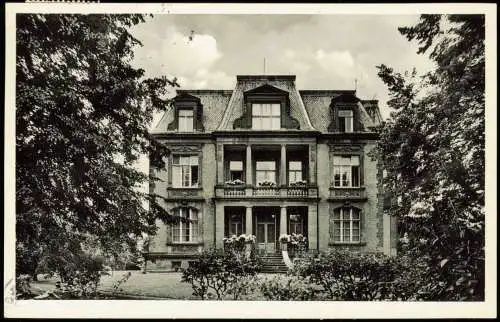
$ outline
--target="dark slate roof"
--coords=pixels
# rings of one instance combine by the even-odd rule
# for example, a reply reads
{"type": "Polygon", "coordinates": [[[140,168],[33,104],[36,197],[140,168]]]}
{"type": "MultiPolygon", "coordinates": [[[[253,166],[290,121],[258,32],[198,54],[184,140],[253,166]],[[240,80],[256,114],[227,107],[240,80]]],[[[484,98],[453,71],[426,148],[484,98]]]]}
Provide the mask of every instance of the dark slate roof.
{"type": "MultiPolygon", "coordinates": [[[[289,93],[291,116],[298,120],[301,130],[317,130],[325,133],[332,119],[330,107],[332,99],[342,95],[354,96],[356,92],[352,90],[297,90],[295,84],[295,75],[238,75],[235,90],[177,90],[178,94],[186,93],[199,98],[203,106],[203,122],[206,133],[218,130],[233,131],[233,123],[235,119],[241,117],[243,110],[243,93],[267,84],[289,93]]],[[[382,120],[378,106],[378,100],[360,100],[357,104],[365,130],[369,130],[373,126],[380,124],[382,120]]],[[[159,133],[168,132],[167,127],[174,119],[174,112],[172,108],[165,113],[152,133],[159,133]]]]}
{"type": "MultiPolygon", "coordinates": [[[[215,130],[220,123],[225,110],[233,91],[231,90],[177,90],[177,94],[187,93],[188,94],[200,98],[203,109],[203,123],[206,132],[211,132],[215,130]]],[[[165,113],[155,128],[151,133],[160,133],[167,132],[167,128],[174,118],[174,110],[171,109],[165,113]]]]}
{"type": "MultiPolygon", "coordinates": [[[[333,98],[336,98],[342,95],[355,95],[355,90],[300,90],[299,92],[308,114],[311,122],[314,128],[322,132],[327,132],[328,127],[332,120],[331,110],[330,105],[333,98]]],[[[365,109],[362,99],[357,105],[360,113],[362,122],[366,130],[376,125],[376,122],[365,109]]]]}
{"type": "Polygon", "coordinates": [[[236,85],[231,98],[230,101],[218,130],[229,130],[233,131],[233,122],[243,114],[243,93],[266,84],[272,86],[289,93],[290,103],[290,113],[293,118],[297,119],[301,130],[314,130],[310,121],[303,103],[298,91],[295,86],[295,75],[238,75],[236,85]]]}

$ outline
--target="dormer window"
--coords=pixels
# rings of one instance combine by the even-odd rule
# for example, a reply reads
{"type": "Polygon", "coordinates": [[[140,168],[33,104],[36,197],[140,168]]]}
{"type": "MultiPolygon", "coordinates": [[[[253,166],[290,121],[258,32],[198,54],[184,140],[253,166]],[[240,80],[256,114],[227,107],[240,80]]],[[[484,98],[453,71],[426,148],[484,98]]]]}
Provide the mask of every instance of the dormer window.
{"type": "Polygon", "coordinates": [[[281,127],[281,107],[279,103],[275,104],[257,104],[253,103],[252,106],[252,129],[257,130],[279,130],[281,127]]]}
{"type": "Polygon", "coordinates": [[[204,132],[203,119],[203,106],[200,99],[183,91],[179,91],[179,95],[174,98],[173,110],[174,118],[167,128],[170,131],[174,131],[182,133],[199,132],[204,132]]]}
{"type": "Polygon", "coordinates": [[[181,132],[193,132],[194,126],[194,114],[192,109],[180,109],[179,112],[179,122],[178,131],[181,132]]]}
{"type": "Polygon", "coordinates": [[[243,93],[243,114],[233,122],[233,129],[250,129],[258,131],[266,131],[286,129],[300,129],[299,122],[291,116],[291,112],[289,92],[283,90],[268,84],[254,88],[243,93]]]}
{"type": "Polygon", "coordinates": [[[339,130],[342,132],[353,132],[353,111],[351,110],[339,110],[338,114],[339,122],[339,130]]]}

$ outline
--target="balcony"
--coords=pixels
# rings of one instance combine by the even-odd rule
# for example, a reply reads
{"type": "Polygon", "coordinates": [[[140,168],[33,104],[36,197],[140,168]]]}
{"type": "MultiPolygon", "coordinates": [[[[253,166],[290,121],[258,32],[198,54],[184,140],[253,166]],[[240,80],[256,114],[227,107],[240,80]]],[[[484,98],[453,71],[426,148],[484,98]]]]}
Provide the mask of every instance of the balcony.
{"type": "Polygon", "coordinates": [[[331,187],[329,188],[330,192],[330,195],[328,199],[334,201],[343,201],[347,200],[360,201],[366,201],[367,199],[366,192],[364,187],[352,187],[348,188],[342,187],[343,188],[331,187]]]}
{"type": "Polygon", "coordinates": [[[262,186],[256,187],[249,185],[241,185],[237,186],[231,185],[218,185],[215,187],[216,193],[216,198],[232,199],[247,198],[280,198],[284,199],[289,198],[293,199],[298,198],[302,199],[309,198],[318,198],[318,190],[317,186],[310,186],[306,185],[302,186],[283,186],[279,187],[275,186],[262,186]]]}

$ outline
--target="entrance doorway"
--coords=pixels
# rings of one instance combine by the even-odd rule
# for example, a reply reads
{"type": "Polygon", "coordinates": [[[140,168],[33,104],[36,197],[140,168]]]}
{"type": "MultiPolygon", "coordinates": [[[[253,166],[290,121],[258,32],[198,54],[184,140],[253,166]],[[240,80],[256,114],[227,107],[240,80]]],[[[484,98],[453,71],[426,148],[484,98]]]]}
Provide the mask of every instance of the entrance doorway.
{"type": "Polygon", "coordinates": [[[279,216],[279,208],[273,207],[254,207],[255,223],[256,242],[257,250],[261,253],[275,253],[277,250],[276,244],[277,242],[277,236],[279,229],[279,224],[278,220],[279,216]]]}

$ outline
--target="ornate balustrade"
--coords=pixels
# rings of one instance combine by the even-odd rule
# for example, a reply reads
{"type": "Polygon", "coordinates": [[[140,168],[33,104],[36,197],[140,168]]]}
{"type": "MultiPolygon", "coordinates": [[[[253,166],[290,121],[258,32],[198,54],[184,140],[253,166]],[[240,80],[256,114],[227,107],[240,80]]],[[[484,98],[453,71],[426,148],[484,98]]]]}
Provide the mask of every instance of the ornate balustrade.
{"type": "Polygon", "coordinates": [[[236,186],[232,185],[217,185],[215,188],[215,192],[217,198],[237,198],[252,197],[256,198],[263,197],[298,198],[303,198],[318,197],[318,190],[316,186],[285,186],[281,187],[273,186],[261,186],[257,187],[245,185],[236,186]]]}
{"type": "Polygon", "coordinates": [[[357,200],[361,201],[367,199],[366,192],[364,187],[348,188],[344,188],[330,187],[330,195],[329,199],[332,200],[357,200]]]}

